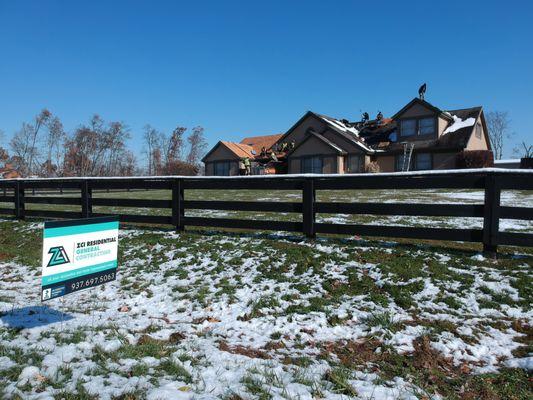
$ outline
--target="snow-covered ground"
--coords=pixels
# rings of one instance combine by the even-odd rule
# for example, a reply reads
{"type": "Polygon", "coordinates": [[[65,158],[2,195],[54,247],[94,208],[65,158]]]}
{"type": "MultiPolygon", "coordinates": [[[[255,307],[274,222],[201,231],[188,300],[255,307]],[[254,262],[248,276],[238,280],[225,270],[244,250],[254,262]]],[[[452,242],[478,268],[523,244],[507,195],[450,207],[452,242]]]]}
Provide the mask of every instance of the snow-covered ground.
{"type": "MultiPolygon", "coordinates": [[[[389,242],[325,239],[310,241],[286,235],[193,234],[136,229],[122,231],[120,265],[117,281],[42,304],[39,300],[40,271],[38,261],[25,263],[0,253],[0,387],[3,398],[44,399],[63,398],[230,399],[296,399],[329,398],[396,399],[441,398],[447,392],[438,378],[423,378],[428,370],[452,376],[471,376],[500,371],[503,367],[532,368],[532,355],[523,352],[533,320],[531,305],[531,255],[505,254],[497,264],[472,251],[402,245],[389,242]]],[[[24,245],[39,247],[39,223],[0,222],[0,234],[19,234],[24,245]]]]}

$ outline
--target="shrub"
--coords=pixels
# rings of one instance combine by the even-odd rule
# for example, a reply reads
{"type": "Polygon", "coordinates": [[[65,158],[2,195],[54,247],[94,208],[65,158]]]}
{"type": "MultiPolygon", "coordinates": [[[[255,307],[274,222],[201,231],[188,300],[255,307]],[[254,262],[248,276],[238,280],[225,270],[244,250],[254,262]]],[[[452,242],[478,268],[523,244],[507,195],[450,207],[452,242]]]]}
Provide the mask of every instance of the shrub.
{"type": "Polygon", "coordinates": [[[457,168],[479,168],[494,167],[494,159],[493,152],[489,150],[474,150],[470,151],[463,151],[457,155],[457,168]]]}

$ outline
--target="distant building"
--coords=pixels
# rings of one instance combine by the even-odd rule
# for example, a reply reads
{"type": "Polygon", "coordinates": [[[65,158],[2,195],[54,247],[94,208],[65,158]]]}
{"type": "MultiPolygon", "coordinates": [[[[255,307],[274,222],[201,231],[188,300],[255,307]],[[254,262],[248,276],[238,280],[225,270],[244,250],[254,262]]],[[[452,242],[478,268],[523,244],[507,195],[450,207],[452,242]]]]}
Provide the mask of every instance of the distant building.
{"type": "Polygon", "coordinates": [[[12,164],[6,163],[4,167],[0,167],[0,179],[10,179],[21,178],[22,176],[13,166],[12,164]]]}
{"type": "Polygon", "coordinates": [[[248,158],[252,164],[252,174],[259,174],[268,172],[272,173],[276,173],[275,168],[267,162],[258,163],[258,161],[261,157],[261,152],[270,150],[282,135],[277,133],[276,135],[258,136],[245,138],[239,143],[224,141],[220,141],[206,154],[202,160],[205,165],[205,175],[211,175],[226,176],[239,174],[239,164],[244,159],[248,158]],[[274,168],[274,170],[267,170],[270,168],[274,168]]]}
{"type": "Polygon", "coordinates": [[[376,119],[351,122],[344,119],[338,119],[309,111],[300,118],[285,134],[247,138],[240,143],[220,142],[203,159],[206,164],[206,175],[238,175],[240,159],[249,158],[254,165],[252,173],[354,173],[369,171],[391,172],[413,170],[448,169],[457,168],[458,154],[474,150],[491,151],[485,118],[481,107],[443,111],[423,99],[415,98],[390,118],[384,118],[380,113],[376,119]]]}
{"type": "Polygon", "coordinates": [[[501,159],[499,160],[495,160],[494,162],[494,166],[498,168],[515,169],[517,169],[521,168],[521,159],[501,159]]]}

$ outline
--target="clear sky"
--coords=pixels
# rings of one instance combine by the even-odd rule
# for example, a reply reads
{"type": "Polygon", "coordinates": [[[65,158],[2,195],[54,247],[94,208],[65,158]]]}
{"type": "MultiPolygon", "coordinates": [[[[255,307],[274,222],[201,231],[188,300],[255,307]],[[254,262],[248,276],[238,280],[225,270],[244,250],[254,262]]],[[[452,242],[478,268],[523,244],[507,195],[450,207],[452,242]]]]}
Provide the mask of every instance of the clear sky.
{"type": "MultiPolygon", "coordinates": [[[[309,109],[339,118],[358,119],[363,110],[374,116],[380,110],[389,117],[416,95],[419,84],[428,83],[427,100],[440,108],[449,109],[483,105],[486,110],[508,111],[517,137],[513,140],[533,142],[533,6],[530,1],[422,1],[418,2],[300,1],[21,1],[0,0],[0,127],[8,136],[45,106],[59,116],[70,131],[96,113],[108,120],[122,120],[130,126],[133,139],[130,146],[138,154],[142,147],[142,127],[148,123],[161,130],[170,131],[176,126],[204,126],[210,146],[220,139],[237,141],[246,136],[284,132],[309,109]]],[[[510,155],[513,145],[508,145],[506,155],[510,155]]]]}

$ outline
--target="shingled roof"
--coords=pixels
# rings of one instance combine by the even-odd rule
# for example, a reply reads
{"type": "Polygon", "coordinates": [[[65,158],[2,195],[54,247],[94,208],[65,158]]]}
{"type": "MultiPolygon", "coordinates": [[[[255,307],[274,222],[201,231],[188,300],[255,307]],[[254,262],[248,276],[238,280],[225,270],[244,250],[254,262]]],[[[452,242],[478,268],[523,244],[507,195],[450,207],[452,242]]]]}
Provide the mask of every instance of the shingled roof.
{"type": "Polygon", "coordinates": [[[275,134],[271,135],[258,136],[248,137],[241,140],[240,144],[244,144],[249,146],[253,148],[258,155],[263,147],[268,150],[284,135],[280,134],[275,134]]]}

